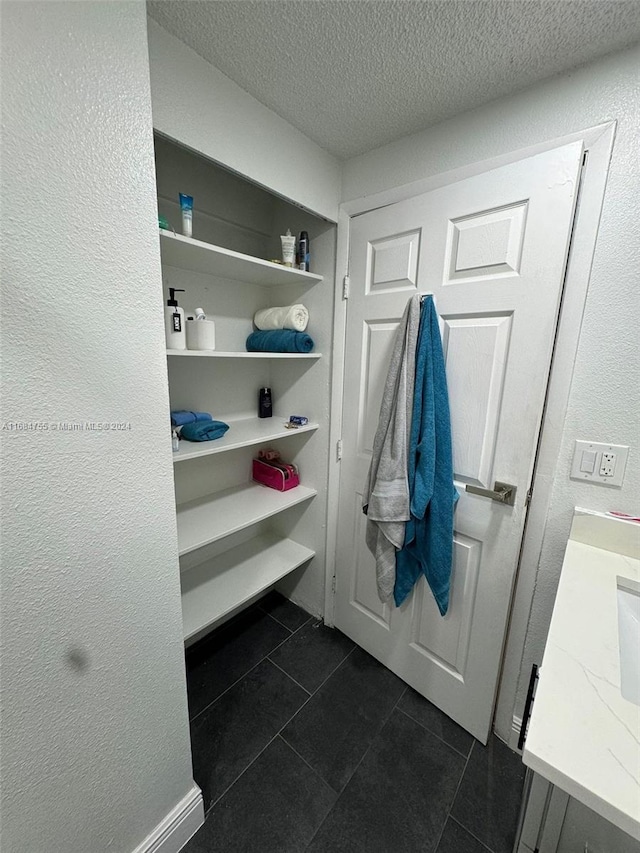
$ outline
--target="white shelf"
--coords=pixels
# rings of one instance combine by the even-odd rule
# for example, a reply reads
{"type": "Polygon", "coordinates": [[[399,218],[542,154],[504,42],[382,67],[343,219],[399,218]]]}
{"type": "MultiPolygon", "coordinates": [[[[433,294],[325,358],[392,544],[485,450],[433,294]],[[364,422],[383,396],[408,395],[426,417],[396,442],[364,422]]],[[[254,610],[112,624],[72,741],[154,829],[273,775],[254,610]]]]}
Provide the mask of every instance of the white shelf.
{"type": "Polygon", "coordinates": [[[177,526],[179,553],[181,556],[239,531],[313,497],[317,494],[317,490],[301,485],[285,492],[281,492],[254,482],[250,482],[177,507],[177,526]]]}
{"type": "Polygon", "coordinates": [[[281,539],[274,535],[260,535],[220,555],[213,560],[199,565],[183,572],[181,576],[183,627],[185,641],[196,635],[267,589],[280,579],[313,557],[315,552],[289,539],[281,539]]]}
{"type": "Polygon", "coordinates": [[[186,350],[166,350],[167,356],[188,356],[222,358],[248,358],[271,359],[317,359],[321,358],[321,353],[279,353],[257,352],[237,352],[186,350]]]}
{"type": "Polygon", "coordinates": [[[160,238],[162,264],[229,279],[265,286],[274,286],[286,284],[315,284],[322,281],[322,276],[287,267],[180,235],[160,229],[160,238]]]}
{"type": "Polygon", "coordinates": [[[229,430],[222,438],[204,442],[192,442],[185,440],[180,440],[180,449],[172,454],[174,463],[258,444],[265,442],[297,435],[301,433],[318,429],[319,424],[315,422],[293,429],[288,429],[283,426],[285,419],[274,416],[270,418],[221,419],[229,424],[229,430]]]}

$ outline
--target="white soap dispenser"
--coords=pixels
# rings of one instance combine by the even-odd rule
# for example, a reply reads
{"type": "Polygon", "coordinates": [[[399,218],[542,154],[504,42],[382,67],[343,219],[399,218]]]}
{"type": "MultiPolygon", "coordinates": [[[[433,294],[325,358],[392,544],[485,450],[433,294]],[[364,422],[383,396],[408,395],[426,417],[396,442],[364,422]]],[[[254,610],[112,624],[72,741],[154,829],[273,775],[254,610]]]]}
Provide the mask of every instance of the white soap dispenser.
{"type": "Polygon", "coordinates": [[[184,289],[169,288],[169,297],[165,311],[165,326],[166,348],[174,350],[186,350],[186,339],[184,310],[178,306],[175,296],[175,292],[185,292],[184,289]]]}

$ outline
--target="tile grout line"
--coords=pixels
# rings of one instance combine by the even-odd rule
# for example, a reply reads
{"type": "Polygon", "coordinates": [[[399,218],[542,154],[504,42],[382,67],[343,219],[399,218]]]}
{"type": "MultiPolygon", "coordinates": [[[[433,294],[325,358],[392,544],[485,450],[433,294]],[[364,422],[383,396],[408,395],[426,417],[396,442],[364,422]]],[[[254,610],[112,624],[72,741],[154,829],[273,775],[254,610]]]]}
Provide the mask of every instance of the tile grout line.
{"type": "MultiPolygon", "coordinates": [[[[308,696],[303,703],[285,723],[251,761],[225,789],[216,799],[212,801],[205,813],[205,821],[213,808],[260,757],[286,727],[305,706],[312,699],[314,694],[308,696]]],[[[351,649],[340,664],[338,664],[322,683],[320,687],[338,670],[354,649],[351,649]]],[[[290,746],[283,738],[281,739],[289,746],[290,746]]]]}
{"type": "MultiPolygon", "coordinates": [[[[280,666],[271,659],[270,655],[287,642],[291,638],[287,638],[281,645],[270,651],[266,658],[290,678],[311,696],[314,696],[324,685],[328,680],[346,660],[357,647],[355,643],[353,645],[338,664],[331,671],[326,677],[313,691],[305,688],[282,667],[280,666]]],[[[319,619],[319,624],[325,625],[323,621],[319,619]]],[[[299,630],[305,626],[301,626],[299,630]]]]}
{"type": "Polygon", "coordinates": [[[295,633],[303,627],[308,624],[308,622],[315,618],[309,613],[306,621],[295,629],[292,629],[288,626],[279,620],[271,613],[265,610],[258,605],[258,608],[262,613],[270,618],[278,624],[290,631],[292,634],[295,633]]]}
{"type": "Polygon", "coordinates": [[[383,730],[397,706],[405,694],[408,687],[406,683],[398,698],[398,699],[389,712],[368,745],[363,755],[354,768],[347,781],[339,793],[342,794],[348,785],[369,752],[374,741],[383,730]]]}
{"type": "Polygon", "coordinates": [[[464,778],[475,743],[475,739],[474,739],[463,769],[451,801],[451,805],[447,811],[437,842],[434,848],[435,852],[436,853],[440,844],[447,822],[451,814],[451,809],[452,809],[461,786],[463,778],[464,778]]]}
{"type": "MultiPolygon", "coordinates": [[[[354,646],[334,668],[329,674],[313,692],[305,691],[310,694],[305,701],[289,720],[284,724],[277,734],[279,735],[294,718],[319,691],[344,663],[356,647],[354,646]]],[[[290,678],[291,678],[285,670],[281,670],[290,678]]]]}
{"type": "Polygon", "coordinates": [[[310,694],[300,707],[286,722],[282,728],[272,737],[250,762],[234,779],[216,799],[212,801],[212,802],[207,810],[205,817],[207,816],[211,810],[249,769],[275,740],[284,728],[307,703],[312,698],[310,694]]]}
{"type": "Polygon", "coordinates": [[[469,749],[469,753],[466,755],[435,732],[423,724],[402,708],[396,709],[413,722],[420,726],[422,729],[435,737],[448,747],[453,750],[466,761],[471,750],[472,743],[469,749]]]}
{"type": "Polygon", "coordinates": [[[256,755],[251,761],[233,780],[224,790],[221,794],[212,801],[205,813],[205,821],[212,810],[239,780],[253,765],[274,741],[279,733],[276,733],[268,742],[256,755]]]}
{"type": "MultiPolygon", "coordinates": [[[[292,635],[301,629],[304,625],[300,626],[294,630],[285,625],[277,619],[271,614],[265,611],[260,608],[258,608],[262,614],[268,618],[276,623],[276,624],[290,632],[288,637],[284,638],[286,639],[281,642],[286,642],[292,635]]],[[[304,623],[306,625],[309,620],[304,623]]],[[[278,644],[282,646],[282,643],[278,644]]]]}
{"type": "Polygon", "coordinates": [[[493,853],[493,850],[490,848],[483,842],[460,821],[450,814],[449,814],[447,819],[449,819],[456,823],[459,826],[469,835],[480,844],[483,849],[487,851],[487,853],[493,853]]]}
{"type": "Polygon", "coordinates": [[[301,684],[280,666],[268,656],[264,660],[268,661],[285,675],[291,680],[299,687],[310,697],[313,695],[310,691],[301,684]]]}
{"type": "MultiPolygon", "coordinates": [[[[344,789],[340,792],[339,792],[337,796],[335,801],[325,816],[316,829],[308,843],[305,848],[305,851],[309,850],[315,839],[323,826],[336,807],[342,796],[344,789]]],[[[333,788],[330,789],[334,790],[333,788]]]]}
{"type": "Polygon", "coordinates": [[[280,738],[287,747],[305,764],[323,784],[327,788],[337,795],[336,800],[340,795],[298,751],[288,742],[282,734],[282,732],[280,732],[275,736],[280,738]]]}
{"type": "Polygon", "coordinates": [[[405,684],[396,702],[385,719],[380,728],[367,747],[367,748],[355,767],[341,791],[337,792],[338,796],[325,817],[318,826],[305,850],[308,850],[318,834],[320,830],[335,808],[364,759],[370,750],[373,742],[380,733],[390,718],[393,712],[405,694],[409,686],[405,684]]]}
{"type": "MultiPolygon", "coordinates": [[[[205,711],[209,709],[231,689],[239,683],[244,678],[248,675],[261,663],[269,659],[269,655],[278,649],[287,642],[304,626],[301,626],[293,632],[271,617],[270,614],[264,613],[264,615],[271,619],[279,625],[290,632],[289,636],[285,637],[282,641],[272,648],[268,653],[233,682],[213,700],[194,716],[190,718],[189,722],[192,723],[205,711]]],[[[269,660],[270,664],[274,662],[269,660]]]]}
{"type": "Polygon", "coordinates": [[[216,697],[216,698],[190,719],[190,723],[194,722],[206,711],[212,708],[221,698],[241,681],[255,670],[255,669],[268,658],[265,657],[260,660],[238,678],[216,697]]]}

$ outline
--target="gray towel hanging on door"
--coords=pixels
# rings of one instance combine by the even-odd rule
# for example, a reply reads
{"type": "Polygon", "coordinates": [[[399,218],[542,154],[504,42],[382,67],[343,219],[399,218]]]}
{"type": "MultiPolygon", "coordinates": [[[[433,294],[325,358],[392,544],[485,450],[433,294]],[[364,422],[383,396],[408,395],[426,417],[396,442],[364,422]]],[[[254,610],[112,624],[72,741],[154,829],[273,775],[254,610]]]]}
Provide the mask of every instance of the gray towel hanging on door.
{"type": "Polygon", "coordinates": [[[366,544],[376,559],[376,572],[378,593],[381,601],[390,601],[393,595],[396,569],[396,551],[404,545],[405,525],[410,517],[410,502],[408,478],[408,451],[411,427],[415,374],[415,357],[420,321],[421,295],[416,293],[408,302],[397,330],[382,399],[378,424],[373,446],[372,457],[363,495],[363,510],[367,515],[366,544]]]}

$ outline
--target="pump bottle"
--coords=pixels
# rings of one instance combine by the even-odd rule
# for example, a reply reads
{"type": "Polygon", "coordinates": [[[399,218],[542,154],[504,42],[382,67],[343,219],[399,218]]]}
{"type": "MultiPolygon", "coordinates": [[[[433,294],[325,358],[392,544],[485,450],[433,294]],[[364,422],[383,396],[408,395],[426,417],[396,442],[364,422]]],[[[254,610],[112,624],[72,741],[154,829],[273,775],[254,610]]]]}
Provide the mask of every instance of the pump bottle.
{"type": "Polygon", "coordinates": [[[178,306],[177,300],[174,293],[181,292],[185,292],[184,289],[169,288],[169,296],[165,310],[165,329],[166,345],[167,349],[180,350],[186,350],[186,335],[184,310],[178,306]]]}

